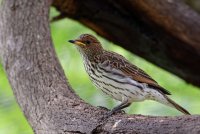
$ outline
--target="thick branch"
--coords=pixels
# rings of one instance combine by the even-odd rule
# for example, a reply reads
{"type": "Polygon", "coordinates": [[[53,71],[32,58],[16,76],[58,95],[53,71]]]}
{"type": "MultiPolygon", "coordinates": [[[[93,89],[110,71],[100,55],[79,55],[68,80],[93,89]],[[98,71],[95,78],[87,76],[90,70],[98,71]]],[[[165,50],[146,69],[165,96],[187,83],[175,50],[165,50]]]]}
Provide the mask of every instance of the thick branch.
{"type": "Polygon", "coordinates": [[[98,1],[86,0],[82,1],[78,0],[55,0],[53,4],[61,13],[63,17],[70,17],[79,21],[95,31],[102,36],[110,40],[132,52],[171,72],[191,83],[200,87],[200,70],[199,72],[200,64],[200,37],[199,39],[200,31],[200,15],[194,11],[181,0],[124,0],[126,1],[104,0],[98,1]]]}
{"type": "Polygon", "coordinates": [[[155,117],[136,115],[130,116],[119,114],[116,115],[103,122],[102,116],[106,111],[91,106],[85,103],[75,94],[68,84],[63,71],[56,56],[52,43],[50,35],[48,16],[50,1],[46,0],[3,0],[0,9],[0,55],[6,72],[14,93],[19,104],[31,126],[36,134],[53,134],[76,133],[101,133],[105,132],[114,133],[120,132],[129,133],[176,133],[198,133],[200,130],[199,126],[200,124],[200,116],[161,117],[155,117]]]}

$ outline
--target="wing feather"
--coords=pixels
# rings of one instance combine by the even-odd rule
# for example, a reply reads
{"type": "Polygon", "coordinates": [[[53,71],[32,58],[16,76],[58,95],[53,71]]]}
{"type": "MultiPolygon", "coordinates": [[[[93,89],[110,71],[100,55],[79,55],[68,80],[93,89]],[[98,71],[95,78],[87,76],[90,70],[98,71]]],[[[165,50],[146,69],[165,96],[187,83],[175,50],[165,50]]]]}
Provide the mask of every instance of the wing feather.
{"type": "Polygon", "coordinates": [[[167,94],[165,95],[170,95],[170,92],[165,89],[158,84],[155,80],[142,70],[136,66],[132,64],[122,56],[118,54],[113,52],[105,51],[103,55],[100,56],[102,57],[97,58],[95,58],[99,60],[98,62],[102,63],[106,61],[110,61],[106,63],[111,66],[111,67],[119,70],[128,76],[130,76],[132,79],[141,83],[145,83],[151,88],[153,88],[157,90],[162,93],[167,94]]]}

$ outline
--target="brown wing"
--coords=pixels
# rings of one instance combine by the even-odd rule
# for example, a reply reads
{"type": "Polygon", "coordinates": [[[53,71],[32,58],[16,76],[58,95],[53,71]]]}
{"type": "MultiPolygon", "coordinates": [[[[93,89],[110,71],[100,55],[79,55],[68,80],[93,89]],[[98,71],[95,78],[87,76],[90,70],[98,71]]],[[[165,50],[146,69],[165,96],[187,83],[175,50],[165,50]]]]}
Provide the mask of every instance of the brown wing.
{"type": "Polygon", "coordinates": [[[109,59],[110,63],[109,63],[112,67],[120,70],[125,74],[128,76],[132,77],[132,79],[141,83],[145,83],[149,85],[148,86],[157,90],[165,94],[170,95],[170,92],[158,85],[158,83],[154,80],[147,74],[142,70],[136,66],[132,64],[122,56],[116,53],[112,52],[105,51],[104,56],[101,57],[101,62],[105,61],[105,60],[109,59]]]}

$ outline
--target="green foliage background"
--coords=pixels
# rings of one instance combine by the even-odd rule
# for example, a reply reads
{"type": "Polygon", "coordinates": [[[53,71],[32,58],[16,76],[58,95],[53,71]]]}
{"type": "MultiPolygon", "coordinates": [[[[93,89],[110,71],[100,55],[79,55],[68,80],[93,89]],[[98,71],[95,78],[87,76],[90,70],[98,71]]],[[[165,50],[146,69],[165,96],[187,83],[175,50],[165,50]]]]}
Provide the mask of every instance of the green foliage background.
{"type": "MultiPolygon", "coordinates": [[[[172,94],[171,98],[191,112],[193,114],[200,114],[200,89],[184,82],[184,81],[173,75],[135,55],[132,54],[120,47],[110,42],[103,39],[94,33],[94,32],[77,22],[69,19],[65,19],[51,24],[51,28],[52,36],[55,48],[60,61],[67,77],[70,83],[77,94],[84,100],[92,105],[97,106],[103,106],[111,108],[118,103],[107,96],[103,94],[93,86],[88,77],[83,67],[82,60],[78,52],[75,47],[71,44],[67,42],[70,39],[74,39],[81,34],[85,33],[89,33],[95,35],[100,40],[103,45],[107,50],[111,50],[119,53],[124,56],[130,61],[138,66],[144,70],[156,80],[164,87],[169,90],[172,94]]],[[[33,134],[31,129],[19,107],[16,102],[2,66],[0,64],[0,134],[33,134]]],[[[125,110],[130,114],[138,114],[159,116],[163,116],[167,115],[171,116],[182,115],[179,111],[170,108],[156,102],[150,101],[146,101],[144,102],[134,103],[128,108],[125,110]]],[[[51,17],[58,14],[53,8],[51,11],[51,17]]]]}

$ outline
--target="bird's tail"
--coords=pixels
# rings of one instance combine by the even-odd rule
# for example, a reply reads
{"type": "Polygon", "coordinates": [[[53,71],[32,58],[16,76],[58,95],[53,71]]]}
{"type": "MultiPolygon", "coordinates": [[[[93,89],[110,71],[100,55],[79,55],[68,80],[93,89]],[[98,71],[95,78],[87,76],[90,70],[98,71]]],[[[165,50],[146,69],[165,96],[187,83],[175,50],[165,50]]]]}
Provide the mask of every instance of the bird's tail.
{"type": "Polygon", "coordinates": [[[149,97],[149,99],[154,100],[161,103],[171,107],[175,108],[179,111],[187,115],[190,115],[190,113],[185,109],[172,100],[166,95],[159,92],[156,93],[156,95],[154,91],[149,97]]]}
{"type": "Polygon", "coordinates": [[[190,115],[190,113],[185,109],[175,102],[168,97],[169,96],[164,95],[164,96],[169,103],[170,103],[169,106],[176,108],[178,110],[183,113],[187,115],[190,115]]]}

